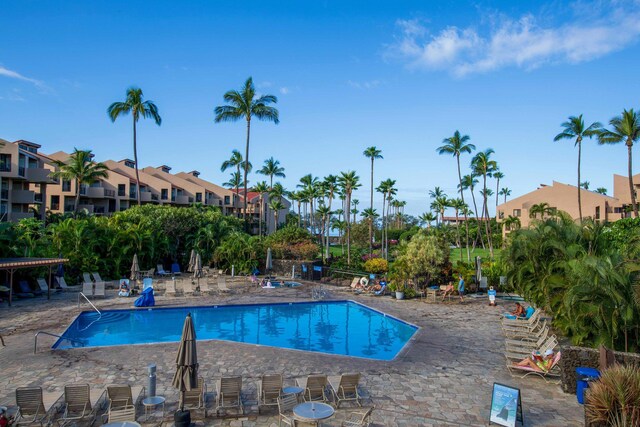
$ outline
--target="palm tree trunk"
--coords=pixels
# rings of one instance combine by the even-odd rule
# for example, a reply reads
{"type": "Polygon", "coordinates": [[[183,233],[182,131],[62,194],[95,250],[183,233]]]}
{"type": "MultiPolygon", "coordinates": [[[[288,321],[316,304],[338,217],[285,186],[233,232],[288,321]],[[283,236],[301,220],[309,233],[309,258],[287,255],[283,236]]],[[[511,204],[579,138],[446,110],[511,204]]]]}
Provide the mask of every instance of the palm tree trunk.
{"type": "Polygon", "coordinates": [[[499,184],[500,178],[497,178],[496,189],[496,209],[499,203],[499,184]]]}
{"type": "Polygon", "coordinates": [[[577,169],[578,184],[577,188],[578,194],[578,198],[579,218],[580,224],[582,224],[583,216],[582,217],[581,195],[581,140],[579,136],[577,140],[578,148],[578,164],[577,169]]]}
{"type": "Polygon", "coordinates": [[[329,193],[328,211],[329,211],[326,227],[326,243],[325,247],[326,255],[326,259],[328,259],[330,254],[330,250],[329,233],[331,226],[331,209],[333,194],[329,193]]]}
{"type": "MultiPolygon", "coordinates": [[[[371,166],[370,189],[370,207],[372,213],[373,211],[373,203],[374,181],[374,159],[372,156],[371,161],[371,166]]],[[[373,239],[372,232],[373,228],[372,227],[372,217],[370,221],[369,232],[369,255],[373,254],[372,253],[372,237],[373,239]]]]}
{"type": "Polygon", "coordinates": [[[491,235],[490,224],[490,219],[488,209],[488,204],[486,188],[486,172],[483,177],[484,181],[484,196],[483,194],[484,201],[485,221],[485,226],[486,234],[490,252],[490,255],[493,259],[493,251],[491,235]]]}
{"type": "Polygon", "coordinates": [[[299,228],[301,228],[301,223],[302,219],[301,212],[301,201],[299,200],[297,201],[298,209],[298,215],[299,219],[298,224],[299,228]]]}
{"type": "Polygon", "coordinates": [[[245,154],[244,165],[244,193],[243,216],[243,220],[245,224],[245,229],[249,229],[247,221],[247,180],[249,161],[249,154],[250,132],[250,116],[247,120],[247,133],[245,154]]]}
{"type": "Polygon", "coordinates": [[[137,115],[133,113],[133,138],[134,160],[135,164],[136,186],[136,191],[137,203],[139,207],[141,205],[140,188],[140,184],[138,167],[137,144],[137,136],[136,129],[137,115]]]}
{"type": "Polygon", "coordinates": [[[262,223],[264,207],[263,202],[263,197],[261,192],[260,196],[259,201],[260,199],[260,208],[259,227],[259,236],[262,236],[262,223]]]}
{"type": "MultiPolygon", "coordinates": [[[[477,236],[479,239],[484,250],[485,247],[481,232],[481,228],[479,220],[477,205],[474,193],[474,188],[470,186],[470,190],[472,197],[473,202],[477,226],[477,236]]],[[[475,248],[475,243],[474,246],[475,248]]]]}
{"type": "MultiPolygon", "coordinates": [[[[349,211],[345,212],[347,237],[347,261],[349,267],[350,265],[350,216],[349,211]]],[[[351,193],[347,191],[346,198],[346,206],[350,207],[351,203],[351,193]]]]}
{"type": "Polygon", "coordinates": [[[385,225],[386,223],[385,210],[386,194],[383,193],[383,202],[382,217],[381,238],[381,247],[382,257],[384,257],[384,252],[385,232],[385,225]]]}
{"type": "MultiPolygon", "coordinates": [[[[468,218],[465,213],[465,222],[466,238],[465,247],[466,245],[467,259],[469,263],[470,261],[469,238],[469,231],[468,218]]],[[[462,186],[461,170],[460,165],[460,158],[458,153],[457,158],[457,163],[459,179],[461,199],[464,205],[465,202],[464,197],[464,190],[462,186]]]]}
{"type": "Polygon", "coordinates": [[[632,171],[632,148],[633,142],[629,137],[626,143],[628,151],[628,171],[631,201],[635,218],[638,218],[639,213],[638,211],[638,207],[636,203],[635,191],[634,191],[632,171]]]}
{"type": "Polygon", "coordinates": [[[463,258],[463,252],[460,240],[459,221],[458,222],[459,216],[459,211],[457,207],[455,210],[456,222],[457,242],[458,245],[460,249],[460,259],[462,262],[463,258]]]}
{"type": "Polygon", "coordinates": [[[80,183],[76,178],[75,182],[76,190],[76,195],[74,205],[74,216],[77,216],[79,206],[80,192],[80,183]]]}

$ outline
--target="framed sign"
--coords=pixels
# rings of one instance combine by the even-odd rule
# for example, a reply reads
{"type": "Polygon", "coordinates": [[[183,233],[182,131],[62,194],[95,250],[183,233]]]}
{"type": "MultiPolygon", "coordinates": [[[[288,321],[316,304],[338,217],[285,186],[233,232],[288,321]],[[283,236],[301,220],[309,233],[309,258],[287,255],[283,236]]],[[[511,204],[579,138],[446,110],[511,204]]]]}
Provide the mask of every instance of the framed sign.
{"type": "Polygon", "coordinates": [[[518,421],[522,427],[524,424],[520,389],[511,387],[498,383],[494,383],[493,388],[490,413],[490,423],[508,427],[515,427],[518,421]]]}

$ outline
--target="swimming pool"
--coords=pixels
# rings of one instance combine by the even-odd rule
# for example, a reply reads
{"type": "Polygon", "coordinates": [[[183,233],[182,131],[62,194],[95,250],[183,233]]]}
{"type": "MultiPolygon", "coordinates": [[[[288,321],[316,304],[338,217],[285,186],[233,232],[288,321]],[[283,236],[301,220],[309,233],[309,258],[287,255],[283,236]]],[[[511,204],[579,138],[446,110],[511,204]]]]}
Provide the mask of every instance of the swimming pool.
{"type": "MultiPolygon", "coordinates": [[[[273,288],[286,287],[292,288],[301,286],[302,284],[297,282],[287,281],[282,282],[278,281],[270,281],[271,285],[273,288]]],[[[268,288],[268,287],[263,286],[263,288],[269,289],[268,288]]]]}
{"type": "Polygon", "coordinates": [[[101,315],[95,312],[81,312],[54,345],[53,349],[67,349],[77,347],[93,347],[172,342],[179,342],[186,313],[192,314],[198,340],[221,340],[381,360],[393,360],[419,328],[413,325],[353,301],[323,301],[314,302],[186,307],[119,310],[103,311],[101,315]]]}

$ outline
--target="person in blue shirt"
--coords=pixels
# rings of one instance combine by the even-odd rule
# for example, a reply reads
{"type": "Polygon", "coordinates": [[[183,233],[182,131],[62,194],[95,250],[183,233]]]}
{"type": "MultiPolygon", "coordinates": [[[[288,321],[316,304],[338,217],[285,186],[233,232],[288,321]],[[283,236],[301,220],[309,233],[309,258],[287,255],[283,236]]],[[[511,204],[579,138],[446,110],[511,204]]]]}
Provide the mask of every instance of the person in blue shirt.
{"type": "Polygon", "coordinates": [[[496,295],[497,293],[493,286],[491,286],[488,292],[489,301],[489,305],[492,306],[496,306],[496,295]]]}
{"type": "Polygon", "coordinates": [[[465,283],[462,275],[460,273],[459,278],[458,291],[460,298],[460,303],[462,303],[464,302],[463,295],[464,297],[465,287],[464,288],[465,283]]]}

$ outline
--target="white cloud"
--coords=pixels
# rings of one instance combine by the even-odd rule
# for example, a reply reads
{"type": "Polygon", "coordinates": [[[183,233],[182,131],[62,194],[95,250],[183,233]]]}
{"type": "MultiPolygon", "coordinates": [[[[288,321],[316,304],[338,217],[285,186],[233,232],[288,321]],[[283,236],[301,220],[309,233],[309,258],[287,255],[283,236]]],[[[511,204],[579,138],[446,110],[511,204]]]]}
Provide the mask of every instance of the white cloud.
{"type": "Polygon", "coordinates": [[[376,88],[382,84],[381,80],[377,80],[373,80],[360,82],[349,80],[347,82],[350,86],[357,89],[366,90],[372,89],[376,88]]]}
{"type": "Polygon", "coordinates": [[[432,35],[423,20],[401,20],[396,23],[401,33],[392,45],[386,47],[386,57],[399,58],[406,62],[409,68],[432,70],[445,70],[457,76],[490,71],[506,67],[535,68],[547,63],[578,63],[593,60],[613,52],[621,50],[640,40],[640,0],[613,0],[608,2],[581,3],[579,8],[575,7],[572,19],[559,26],[543,26],[533,14],[527,14],[517,19],[502,17],[486,20],[493,23],[487,30],[472,27],[462,28],[449,26],[432,35]],[[585,8],[597,9],[600,13],[577,13],[585,8]]]}
{"type": "Polygon", "coordinates": [[[6,68],[0,65],[0,76],[2,76],[23,81],[29,82],[40,88],[46,87],[42,81],[24,76],[17,72],[6,68]]]}
{"type": "Polygon", "coordinates": [[[287,87],[281,87],[279,90],[281,94],[286,95],[290,93],[291,91],[291,89],[287,87]]]}

